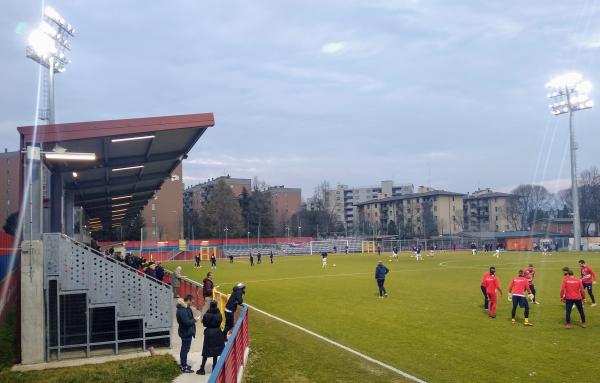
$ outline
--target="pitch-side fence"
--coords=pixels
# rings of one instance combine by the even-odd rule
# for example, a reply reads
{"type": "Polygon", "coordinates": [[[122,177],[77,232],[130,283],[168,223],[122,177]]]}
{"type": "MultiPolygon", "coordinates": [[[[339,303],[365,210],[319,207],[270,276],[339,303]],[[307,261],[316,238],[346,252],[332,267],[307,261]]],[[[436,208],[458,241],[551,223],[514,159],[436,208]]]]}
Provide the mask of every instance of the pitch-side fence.
{"type": "MultiPolygon", "coordinates": [[[[235,315],[235,324],[228,341],[211,374],[209,379],[209,383],[236,383],[240,381],[242,376],[244,367],[247,361],[249,350],[249,340],[248,307],[242,304],[241,310],[238,310],[235,315]]],[[[197,310],[201,310],[205,301],[202,290],[202,284],[184,277],[177,278],[178,283],[178,287],[174,287],[176,294],[181,297],[188,295],[192,295],[194,300],[194,305],[197,310]]],[[[225,308],[229,295],[221,292],[215,288],[213,291],[213,298],[217,303],[223,318],[222,327],[225,325],[225,308]]],[[[173,284],[175,278],[172,272],[167,271],[165,278],[167,282],[173,284]]]]}

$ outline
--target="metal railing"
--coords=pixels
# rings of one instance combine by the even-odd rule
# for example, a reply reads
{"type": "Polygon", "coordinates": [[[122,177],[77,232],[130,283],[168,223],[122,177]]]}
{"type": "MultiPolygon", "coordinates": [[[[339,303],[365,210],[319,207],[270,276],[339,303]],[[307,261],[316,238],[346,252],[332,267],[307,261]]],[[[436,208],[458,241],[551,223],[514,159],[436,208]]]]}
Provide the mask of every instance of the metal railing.
{"type": "MultiPolygon", "coordinates": [[[[234,327],[223,351],[217,362],[209,379],[209,383],[236,383],[240,380],[243,366],[246,364],[249,346],[248,306],[243,304],[241,310],[237,313],[234,327]]],[[[196,307],[199,311],[204,304],[204,297],[202,292],[203,286],[202,284],[182,276],[178,277],[179,285],[176,289],[177,294],[181,297],[188,295],[192,295],[196,307]]],[[[229,295],[220,292],[215,287],[213,290],[213,298],[217,303],[223,318],[222,327],[224,326],[225,319],[224,311],[229,295]]],[[[172,271],[166,271],[166,274],[171,282],[171,284],[174,277],[172,271]]]]}
{"type": "Polygon", "coordinates": [[[246,363],[249,350],[248,305],[242,305],[242,309],[240,312],[228,341],[210,376],[208,383],[235,383],[239,382],[243,372],[243,368],[246,363]]]}

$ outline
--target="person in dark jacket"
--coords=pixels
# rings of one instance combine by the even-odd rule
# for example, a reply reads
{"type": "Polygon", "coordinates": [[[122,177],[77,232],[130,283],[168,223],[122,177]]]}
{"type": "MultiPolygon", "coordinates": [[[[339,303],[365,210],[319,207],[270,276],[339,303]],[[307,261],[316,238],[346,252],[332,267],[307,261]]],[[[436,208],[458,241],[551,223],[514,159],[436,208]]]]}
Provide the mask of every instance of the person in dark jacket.
{"type": "Polygon", "coordinates": [[[205,278],[202,283],[203,283],[202,292],[204,300],[204,304],[201,311],[203,316],[209,309],[210,305],[213,300],[213,291],[214,287],[213,276],[212,272],[208,272],[205,278]]]}
{"type": "Polygon", "coordinates": [[[376,267],[375,272],[375,278],[377,282],[379,293],[380,298],[387,297],[388,295],[384,287],[385,278],[389,270],[383,263],[382,261],[379,261],[376,267]]]}
{"type": "Polygon", "coordinates": [[[249,258],[250,262],[250,266],[254,266],[254,257],[252,253],[250,251],[249,258]]]}
{"type": "Polygon", "coordinates": [[[232,293],[229,298],[226,304],[225,309],[225,326],[223,330],[224,337],[227,339],[227,335],[229,331],[233,328],[234,324],[234,314],[237,308],[237,306],[243,304],[243,296],[245,293],[245,285],[240,282],[233,289],[232,293]]]}
{"type": "Polygon", "coordinates": [[[216,269],[217,267],[217,262],[216,255],[213,253],[210,257],[211,269],[216,269]]]}
{"type": "Polygon", "coordinates": [[[180,360],[181,371],[184,373],[192,373],[193,371],[187,361],[187,356],[191,346],[192,340],[195,336],[196,332],[196,321],[200,319],[199,317],[194,317],[191,307],[193,300],[192,295],[187,295],[183,300],[179,299],[177,303],[176,319],[178,324],[178,334],[181,339],[180,360]]]}
{"type": "Polygon", "coordinates": [[[199,253],[194,256],[195,261],[195,265],[194,267],[196,268],[200,268],[201,266],[201,258],[199,253]]]}
{"type": "Polygon", "coordinates": [[[155,265],[152,261],[148,266],[145,271],[145,275],[146,274],[154,278],[157,278],[156,269],[156,263],[155,265]]]}
{"type": "Polygon", "coordinates": [[[158,263],[155,269],[156,278],[161,281],[163,281],[164,276],[165,272],[163,267],[162,267],[161,263],[158,263]]]}
{"type": "Polygon", "coordinates": [[[217,357],[220,356],[224,348],[225,342],[225,338],[223,333],[220,328],[222,320],[222,316],[218,309],[217,301],[211,301],[209,310],[203,315],[202,323],[205,327],[204,334],[204,338],[202,354],[202,363],[200,368],[196,373],[200,375],[205,375],[205,365],[208,357],[213,357],[213,371],[217,361],[217,357]]]}
{"type": "Polygon", "coordinates": [[[272,250],[271,249],[269,256],[271,265],[272,263],[273,265],[273,259],[274,255],[272,250]]]}

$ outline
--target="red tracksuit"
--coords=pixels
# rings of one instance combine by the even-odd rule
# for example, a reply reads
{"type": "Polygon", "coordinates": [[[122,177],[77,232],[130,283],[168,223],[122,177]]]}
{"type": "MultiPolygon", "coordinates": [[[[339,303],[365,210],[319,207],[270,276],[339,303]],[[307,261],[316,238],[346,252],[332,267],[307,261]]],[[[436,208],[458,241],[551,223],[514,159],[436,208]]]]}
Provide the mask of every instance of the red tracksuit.
{"type": "Polygon", "coordinates": [[[496,315],[497,297],[496,290],[499,289],[499,282],[498,278],[494,275],[490,275],[485,278],[485,284],[486,290],[489,300],[489,317],[495,317],[496,315]]]}

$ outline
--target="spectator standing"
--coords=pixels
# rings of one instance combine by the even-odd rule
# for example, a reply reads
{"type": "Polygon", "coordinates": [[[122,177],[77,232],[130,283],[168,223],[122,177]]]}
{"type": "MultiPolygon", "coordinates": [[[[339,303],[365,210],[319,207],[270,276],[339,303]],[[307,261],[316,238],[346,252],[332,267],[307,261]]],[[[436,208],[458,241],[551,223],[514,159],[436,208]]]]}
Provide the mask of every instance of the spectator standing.
{"type": "Polygon", "coordinates": [[[389,269],[384,265],[382,261],[379,261],[376,267],[375,272],[375,279],[376,279],[379,291],[379,297],[382,298],[387,297],[388,295],[384,287],[384,284],[387,273],[389,273],[389,269]]]}
{"type": "Polygon", "coordinates": [[[202,292],[204,300],[204,304],[201,312],[203,316],[209,309],[210,305],[213,300],[213,291],[214,287],[213,276],[212,272],[208,272],[202,283],[203,283],[203,287],[202,292]]]}
{"type": "Polygon", "coordinates": [[[154,278],[157,278],[156,271],[156,264],[152,262],[148,265],[148,266],[145,271],[145,274],[150,276],[154,278]]]}
{"type": "Polygon", "coordinates": [[[156,278],[161,281],[163,281],[165,271],[160,262],[156,266],[155,270],[156,278]]]}
{"type": "Polygon", "coordinates": [[[180,368],[183,373],[192,373],[193,371],[188,363],[187,358],[191,345],[192,340],[195,336],[196,330],[196,326],[195,324],[199,317],[194,317],[191,307],[193,300],[192,295],[187,295],[183,300],[179,299],[177,305],[176,317],[178,325],[178,334],[182,341],[180,352],[180,368]]]}
{"type": "Polygon", "coordinates": [[[171,283],[173,290],[173,294],[174,298],[179,298],[178,294],[177,294],[179,286],[180,286],[180,280],[182,277],[181,273],[182,269],[181,266],[177,266],[174,272],[173,273],[171,283]]]}
{"type": "Polygon", "coordinates": [[[209,310],[203,315],[202,322],[205,327],[204,334],[204,339],[202,353],[202,363],[200,368],[196,373],[199,375],[205,375],[205,366],[206,362],[209,357],[213,357],[213,372],[217,361],[217,359],[221,354],[224,348],[225,338],[223,333],[220,328],[222,320],[222,316],[218,309],[217,302],[211,300],[209,310]]]}
{"type": "Polygon", "coordinates": [[[237,306],[243,304],[243,296],[245,293],[245,285],[240,282],[233,288],[232,293],[229,298],[226,304],[225,310],[225,326],[223,332],[225,339],[227,339],[227,335],[229,331],[233,328],[234,324],[234,314],[237,308],[237,306]]]}

